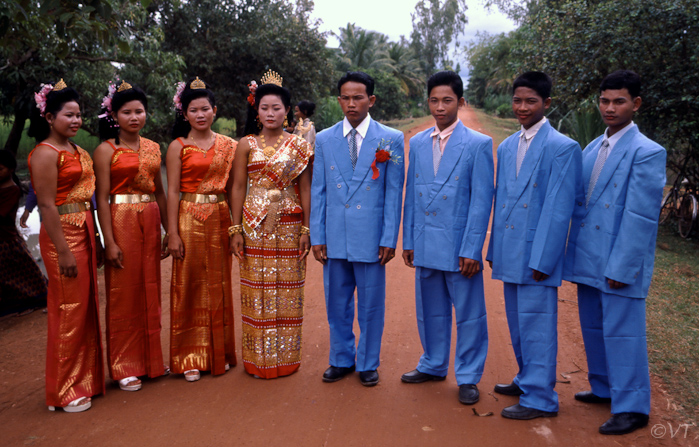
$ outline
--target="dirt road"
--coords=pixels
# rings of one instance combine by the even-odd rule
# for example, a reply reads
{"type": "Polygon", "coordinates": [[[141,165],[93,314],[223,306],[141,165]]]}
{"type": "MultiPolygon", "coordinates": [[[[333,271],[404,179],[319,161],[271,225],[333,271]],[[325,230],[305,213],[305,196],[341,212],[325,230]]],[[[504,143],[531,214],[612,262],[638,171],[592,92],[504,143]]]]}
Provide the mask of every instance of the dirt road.
{"type": "MultiPolygon", "coordinates": [[[[699,430],[692,426],[683,438],[666,396],[655,379],[650,427],[622,437],[607,437],[597,434],[597,427],[609,417],[609,406],[587,406],[572,399],[575,392],[587,389],[585,356],[579,326],[574,286],[565,283],[561,290],[559,306],[559,352],[558,359],[560,410],[559,417],[515,422],[498,415],[503,407],[516,403],[516,398],[491,394],[495,383],[510,381],[517,370],[506,324],[501,282],[491,280],[487,267],[485,288],[490,341],[485,373],[480,384],[481,401],[472,407],[459,404],[453,369],[445,382],[407,385],[400,382],[400,375],[414,368],[421,353],[415,318],[413,271],[403,265],[399,256],[388,265],[386,317],[379,385],[370,389],[360,385],[357,373],[332,385],[320,381],[327,364],[329,345],[323,295],[321,265],[310,260],[307,275],[302,368],[290,377],[267,381],[251,378],[240,365],[219,378],[204,374],[200,382],[188,383],[179,375],[145,381],[140,392],[124,392],[108,379],[107,395],[93,399],[93,409],[81,414],[52,413],[45,408],[44,371],[46,340],[46,314],[35,312],[29,316],[0,320],[0,446],[210,446],[296,445],[323,446],[463,446],[670,446],[699,444],[699,430]],[[656,424],[662,424],[666,431],[650,430],[656,424]],[[478,417],[473,410],[481,414],[492,412],[493,416],[478,417]]],[[[163,348],[169,350],[169,296],[170,260],[163,261],[163,348]]],[[[460,116],[467,126],[484,131],[469,107],[460,116]]],[[[238,296],[238,272],[234,261],[234,296],[238,296]]],[[[427,126],[406,131],[406,149],[408,138],[427,126]]],[[[104,306],[103,282],[100,277],[101,301],[104,306]]],[[[239,322],[236,328],[238,343],[241,331],[239,322]]]]}

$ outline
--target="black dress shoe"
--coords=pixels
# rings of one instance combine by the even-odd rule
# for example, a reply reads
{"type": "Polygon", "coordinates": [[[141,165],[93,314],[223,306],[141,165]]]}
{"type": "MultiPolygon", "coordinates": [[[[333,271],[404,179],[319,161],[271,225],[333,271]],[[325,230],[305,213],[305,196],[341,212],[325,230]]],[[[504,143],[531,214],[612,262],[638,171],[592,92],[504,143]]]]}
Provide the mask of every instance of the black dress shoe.
{"type": "Polygon", "coordinates": [[[421,372],[416,369],[407,373],[406,373],[401,376],[401,381],[405,383],[421,383],[429,381],[442,381],[446,379],[446,376],[439,376],[421,372]]]}
{"type": "Polygon", "coordinates": [[[542,417],[553,417],[557,416],[558,412],[548,412],[536,409],[525,407],[518,404],[508,407],[504,408],[501,413],[503,417],[511,419],[524,420],[528,420],[537,418],[542,417]]]}
{"type": "Polygon", "coordinates": [[[648,425],[649,416],[645,414],[627,412],[625,413],[612,414],[612,417],[599,427],[599,431],[601,434],[610,435],[621,435],[630,433],[638,429],[648,425]]]}
{"type": "Polygon", "coordinates": [[[379,373],[375,370],[368,371],[362,371],[358,374],[362,385],[369,387],[374,386],[379,383],[379,373]]]}
{"type": "Polygon", "coordinates": [[[587,403],[597,404],[602,403],[611,403],[611,398],[600,397],[596,395],[591,391],[582,391],[584,392],[579,392],[575,394],[574,398],[579,401],[587,403]]]}
{"type": "Polygon", "coordinates": [[[513,382],[509,384],[496,384],[494,388],[494,392],[504,395],[515,396],[519,396],[523,394],[523,392],[519,386],[513,382]]]}
{"type": "Polygon", "coordinates": [[[335,382],[341,379],[345,376],[355,371],[355,367],[354,365],[350,367],[341,367],[329,366],[324,373],[322,378],[323,382],[335,382]]]}
{"type": "Polygon", "coordinates": [[[474,384],[463,384],[459,386],[459,399],[460,403],[468,405],[474,404],[479,401],[479,392],[477,386],[474,384]]]}

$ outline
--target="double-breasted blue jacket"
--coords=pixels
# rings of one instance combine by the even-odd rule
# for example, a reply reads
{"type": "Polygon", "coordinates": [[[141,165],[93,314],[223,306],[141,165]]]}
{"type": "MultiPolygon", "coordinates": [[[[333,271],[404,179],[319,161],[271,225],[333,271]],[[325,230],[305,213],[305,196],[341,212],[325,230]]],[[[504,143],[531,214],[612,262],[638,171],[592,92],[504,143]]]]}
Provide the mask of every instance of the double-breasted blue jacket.
{"type": "Polygon", "coordinates": [[[606,292],[634,298],[646,298],[652,277],[660,205],[666,178],[665,174],[666,150],[640,133],[639,128],[635,125],[620,138],[611,151],[599,176],[588,205],[584,206],[590,176],[604,137],[600,136],[586,147],[583,153],[583,187],[577,196],[566,255],[564,274],[566,280],[591,286],[606,292]],[[629,285],[618,289],[610,289],[606,278],[629,285]]]}
{"type": "Polygon", "coordinates": [[[581,165],[582,151],[576,142],[556,131],[547,120],[531,142],[518,174],[516,176],[516,158],[521,131],[509,136],[498,148],[496,191],[491,236],[488,249],[487,259],[493,262],[492,277],[512,284],[534,284],[556,287],[561,285],[565,246],[576,197],[576,191],[581,188],[581,165]],[[549,275],[547,279],[537,282],[531,277],[533,269],[549,275]]]}
{"type": "Polygon", "coordinates": [[[347,137],[343,136],[343,122],[339,123],[317,134],[313,170],[310,224],[312,245],[326,245],[328,258],[345,259],[351,262],[378,262],[380,246],[395,248],[399,232],[402,208],[402,197],[405,173],[404,158],[404,136],[401,132],[378,123],[372,119],[362,144],[355,169],[352,168],[347,137]],[[376,164],[380,174],[377,179],[373,180],[371,166],[382,139],[392,153],[392,160],[376,164]]]}
{"type": "Polygon", "coordinates": [[[459,257],[477,260],[482,264],[482,251],[491,212],[494,187],[493,147],[491,138],[468,128],[459,122],[446,144],[436,177],[434,173],[432,149],[434,127],[417,134],[410,139],[409,162],[404,211],[403,234],[403,249],[414,250],[414,265],[451,272],[459,271],[459,257]]]}

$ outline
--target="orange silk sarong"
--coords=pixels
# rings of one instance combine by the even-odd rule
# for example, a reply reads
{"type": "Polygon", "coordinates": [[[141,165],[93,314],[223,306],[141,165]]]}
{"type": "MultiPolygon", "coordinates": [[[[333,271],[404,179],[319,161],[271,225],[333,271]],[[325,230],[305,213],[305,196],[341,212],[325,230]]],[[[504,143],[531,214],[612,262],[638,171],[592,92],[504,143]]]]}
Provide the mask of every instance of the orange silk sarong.
{"type": "MultiPolygon", "coordinates": [[[[157,203],[153,201],[144,203],[114,203],[110,204],[113,236],[123,255],[123,269],[115,268],[110,263],[105,263],[107,352],[110,376],[114,381],[133,376],[144,376],[155,377],[163,375],[164,369],[160,335],[161,331],[161,273],[160,266],[161,228],[160,211],[157,203]]],[[[110,194],[152,194],[155,190],[154,176],[160,175],[161,156],[159,144],[142,137],[140,150],[136,152],[129,149],[114,147],[110,169],[110,194]]]]}
{"type": "MultiPolygon", "coordinates": [[[[46,374],[46,401],[49,406],[63,407],[76,399],[105,393],[97,286],[97,269],[94,220],[90,211],[60,215],[62,230],[66,241],[77,262],[77,278],[67,278],[59,273],[58,254],[42,222],[39,238],[41,254],[45,264],[49,281],[47,301],[48,323],[46,374]]],[[[74,155],[63,151],[59,152],[56,205],[89,202],[94,191],[95,181],[90,155],[79,147],[74,155]]],[[[31,170],[31,153],[28,162],[31,170]]]]}
{"type": "MultiPolygon", "coordinates": [[[[229,207],[226,201],[214,203],[196,203],[180,200],[178,230],[184,246],[184,260],[173,259],[171,290],[171,341],[170,364],[173,373],[182,373],[187,370],[211,371],[215,375],[224,374],[226,364],[236,365],[231,275],[231,259],[227,229],[231,224],[229,207]]],[[[181,153],[182,166],[181,192],[211,195],[224,193],[237,143],[228,137],[217,135],[214,146],[207,151],[193,146],[184,146],[181,153]]]]}

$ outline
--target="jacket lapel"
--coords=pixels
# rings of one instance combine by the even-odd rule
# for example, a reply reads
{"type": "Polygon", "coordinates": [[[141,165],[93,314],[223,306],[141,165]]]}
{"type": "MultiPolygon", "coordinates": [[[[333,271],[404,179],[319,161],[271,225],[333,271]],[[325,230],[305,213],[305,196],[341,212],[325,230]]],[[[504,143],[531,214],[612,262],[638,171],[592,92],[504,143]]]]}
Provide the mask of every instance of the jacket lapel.
{"type": "MultiPolygon", "coordinates": [[[[544,151],[543,149],[551,127],[550,123],[547,121],[538,131],[531,142],[523,161],[518,176],[516,173],[516,155],[519,143],[519,138],[521,131],[518,135],[517,143],[514,147],[513,158],[515,165],[515,169],[512,170],[512,176],[516,177],[514,181],[514,186],[508,198],[510,203],[514,203],[520,198],[530,181],[535,169],[538,165],[544,151]]],[[[510,211],[514,208],[510,205],[509,209],[510,211]]]]}
{"type": "Polygon", "coordinates": [[[423,134],[422,139],[416,143],[414,148],[411,147],[410,150],[416,150],[419,157],[419,164],[420,170],[416,171],[423,175],[425,184],[431,184],[435,178],[433,166],[433,160],[432,149],[433,139],[430,135],[435,130],[434,126],[430,131],[423,134]]]}
{"type": "Polygon", "coordinates": [[[349,154],[349,147],[347,138],[343,136],[343,127],[341,121],[336,127],[333,134],[334,142],[332,146],[332,152],[335,162],[335,164],[339,170],[344,180],[346,185],[350,185],[351,180],[354,173],[349,154]]]}
{"type": "Polygon", "coordinates": [[[468,145],[463,145],[467,136],[467,131],[464,125],[459,121],[454,131],[449,138],[446,145],[439,164],[439,168],[432,184],[430,195],[430,203],[435,198],[446,182],[455,168],[463,153],[469,149],[468,145]]]}
{"type": "MultiPolygon", "coordinates": [[[[595,185],[587,208],[588,212],[599,198],[611,179],[619,164],[626,154],[629,143],[638,132],[638,128],[635,124],[634,127],[627,131],[615,145],[609,154],[595,185]]],[[[594,153],[596,158],[599,148],[594,153]]],[[[589,177],[586,178],[589,186],[589,177]]]]}

